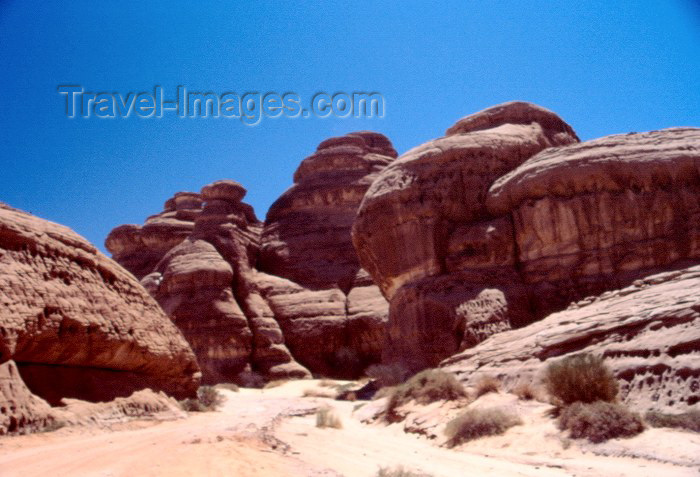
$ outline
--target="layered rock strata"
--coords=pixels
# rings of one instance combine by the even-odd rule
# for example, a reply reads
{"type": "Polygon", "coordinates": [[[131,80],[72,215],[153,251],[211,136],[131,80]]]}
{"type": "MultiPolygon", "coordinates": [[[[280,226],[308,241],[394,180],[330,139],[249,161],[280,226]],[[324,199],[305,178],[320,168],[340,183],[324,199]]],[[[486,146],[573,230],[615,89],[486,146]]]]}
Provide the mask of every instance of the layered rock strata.
{"type": "Polygon", "coordinates": [[[14,360],[23,380],[32,392],[54,404],[65,396],[89,400],[109,400],[148,387],[180,397],[190,396],[197,390],[201,374],[192,350],[178,330],[133,276],[68,228],[0,204],[0,363],[14,360]]]}
{"type": "Polygon", "coordinates": [[[498,332],[525,325],[582,298],[627,285],[636,279],[665,270],[678,269],[700,260],[698,241],[700,237],[700,130],[687,128],[613,136],[579,144],[574,131],[554,114],[532,104],[515,102],[497,106],[460,120],[445,136],[408,151],[380,173],[362,201],[352,235],[362,266],[367,269],[390,302],[389,336],[383,357],[388,361],[401,361],[415,368],[427,367],[498,332]]]}
{"type": "Polygon", "coordinates": [[[700,265],[689,268],[655,275],[636,281],[630,286],[578,302],[527,327],[497,334],[477,345],[445,360],[440,366],[453,373],[466,383],[474,383],[480,376],[491,375],[499,377],[507,387],[539,380],[547,364],[572,354],[585,352],[602,356],[621,384],[621,399],[640,410],[650,409],[677,412],[694,408],[700,400],[700,265]]]}

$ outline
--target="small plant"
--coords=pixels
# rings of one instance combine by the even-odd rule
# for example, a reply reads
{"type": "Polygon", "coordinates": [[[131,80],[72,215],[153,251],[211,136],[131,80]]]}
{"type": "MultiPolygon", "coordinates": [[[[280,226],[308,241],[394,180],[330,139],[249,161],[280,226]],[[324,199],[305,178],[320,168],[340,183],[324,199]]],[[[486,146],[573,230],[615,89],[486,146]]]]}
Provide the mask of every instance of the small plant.
{"type": "Polygon", "coordinates": [[[193,399],[186,399],[179,402],[182,409],[188,412],[208,412],[216,410],[224,401],[224,397],[215,387],[207,386],[201,386],[197,392],[197,398],[193,399]]]}
{"type": "Polygon", "coordinates": [[[658,412],[648,412],[643,419],[652,427],[662,427],[682,429],[698,433],[700,433],[700,411],[693,410],[688,412],[679,414],[666,414],[658,412]]]}
{"type": "Polygon", "coordinates": [[[466,398],[467,394],[462,385],[452,374],[441,371],[430,369],[421,372],[411,378],[405,383],[394,388],[389,397],[385,414],[388,421],[396,421],[398,417],[395,413],[396,408],[413,400],[420,404],[426,404],[437,401],[448,401],[457,400],[461,398],[466,398]]]}
{"type": "Polygon", "coordinates": [[[418,472],[407,470],[400,466],[392,469],[388,468],[380,468],[375,477],[432,477],[431,475],[422,472],[418,472]]]}
{"type": "Polygon", "coordinates": [[[514,386],[511,392],[518,397],[518,399],[527,401],[528,400],[533,400],[538,398],[538,394],[537,389],[533,383],[529,382],[520,382],[514,386]]]}
{"type": "Polygon", "coordinates": [[[329,407],[323,407],[318,410],[316,414],[316,427],[321,428],[329,428],[342,429],[342,422],[333,409],[329,407]]]}
{"type": "Polygon", "coordinates": [[[489,393],[497,393],[500,389],[500,382],[495,376],[491,375],[484,375],[479,377],[475,384],[475,394],[476,398],[477,398],[489,393]]]}
{"type": "Polygon", "coordinates": [[[448,439],[447,445],[451,447],[475,439],[482,437],[502,434],[511,427],[522,424],[521,418],[497,408],[491,408],[489,409],[476,409],[470,410],[450,421],[447,425],[445,430],[445,434],[448,439]]]}
{"type": "Polygon", "coordinates": [[[370,366],[365,370],[365,374],[378,382],[380,388],[387,387],[396,386],[405,382],[410,376],[410,372],[407,367],[397,363],[394,364],[374,364],[370,366]]]}
{"type": "Polygon", "coordinates": [[[570,431],[570,437],[576,439],[585,438],[594,443],[599,443],[614,438],[635,436],[643,431],[644,427],[641,417],[636,413],[631,412],[625,407],[619,404],[602,401],[597,401],[592,403],[577,402],[563,409],[559,417],[559,429],[570,431]]]}
{"type": "Polygon", "coordinates": [[[551,363],[546,368],[544,379],[545,386],[548,392],[555,400],[557,405],[569,405],[577,401],[588,403],[599,401],[614,402],[618,392],[618,384],[612,373],[600,357],[588,354],[579,354],[568,356],[559,361],[551,363]]]}

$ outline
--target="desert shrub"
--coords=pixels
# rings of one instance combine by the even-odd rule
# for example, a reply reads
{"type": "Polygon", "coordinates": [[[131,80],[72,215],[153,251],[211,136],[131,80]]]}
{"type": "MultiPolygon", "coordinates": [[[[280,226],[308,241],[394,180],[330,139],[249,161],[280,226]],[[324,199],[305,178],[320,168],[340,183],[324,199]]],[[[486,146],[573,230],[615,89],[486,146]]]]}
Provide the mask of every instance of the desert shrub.
{"type": "Polygon", "coordinates": [[[392,469],[388,468],[380,468],[375,477],[432,477],[431,475],[426,473],[407,470],[400,466],[392,469]]]}
{"type": "Polygon", "coordinates": [[[624,437],[631,437],[640,433],[645,429],[641,417],[636,413],[631,412],[624,405],[602,401],[597,401],[592,403],[577,402],[563,409],[559,417],[559,429],[570,431],[570,437],[576,439],[585,438],[592,442],[597,443],[613,438],[624,437]]]}
{"type": "Polygon", "coordinates": [[[389,387],[398,385],[405,382],[410,376],[410,371],[403,365],[397,363],[393,364],[374,364],[370,366],[365,370],[365,374],[369,377],[377,381],[380,387],[389,387]]]}
{"type": "Polygon", "coordinates": [[[316,427],[321,428],[329,428],[342,429],[342,422],[333,409],[329,407],[323,407],[318,410],[316,414],[316,427]]]}
{"type": "Polygon", "coordinates": [[[224,401],[224,397],[215,387],[207,386],[201,386],[197,392],[197,397],[193,399],[186,399],[179,402],[182,409],[189,412],[207,412],[216,410],[224,401]]]}
{"type": "Polygon", "coordinates": [[[475,395],[477,398],[489,393],[494,393],[500,391],[500,382],[495,376],[491,375],[484,375],[479,377],[475,383],[475,395]]]}
{"type": "Polygon", "coordinates": [[[588,354],[577,354],[549,364],[546,369],[544,379],[545,386],[549,394],[561,405],[568,405],[578,401],[588,403],[599,401],[614,402],[618,392],[618,384],[612,373],[600,357],[588,354]]]}
{"type": "Polygon", "coordinates": [[[460,382],[452,374],[432,369],[421,372],[411,378],[405,383],[395,387],[389,396],[385,414],[388,420],[392,421],[396,420],[395,410],[398,407],[413,400],[420,404],[426,404],[437,401],[449,401],[467,397],[467,394],[460,382]]]}
{"type": "Polygon", "coordinates": [[[473,409],[466,412],[457,417],[448,423],[445,430],[445,434],[448,439],[447,444],[452,447],[461,443],[482,437],[502,434],[511,427],[522,424],[520,418],[501,409],[495,408],[488,409],[473,409]]]}
{"type": "Polygon", "coordinates": [[[220,383],[215,385],[216,390],[217,389],[223,389],[232,391],[237,392],[239,391],[239,386],[233,383],[220,383]]]}
{"type": "Polygon", "coordinates": [[[684,413],[678,414],[666,414],[658,412],[648,412],[643,419],[652,427],[661,427],[674,428],[688,430],[693,432],[700,433],[700,411],[695,410],[684,413]]]}
{"type": "Polygon", "coordinates": [[[329,379],[323,379],[319,382],[319,386],[324,387],[338,388],[338,384],[336,381],[329,379]]]}
{"type": "Polygon", "coordinates": [[[537,389],[533,383],[529,382],[520,382],[514,386],[511,392],[515,395],[521,400],[533,400],[538,398],[538,393],[537,389]]]}

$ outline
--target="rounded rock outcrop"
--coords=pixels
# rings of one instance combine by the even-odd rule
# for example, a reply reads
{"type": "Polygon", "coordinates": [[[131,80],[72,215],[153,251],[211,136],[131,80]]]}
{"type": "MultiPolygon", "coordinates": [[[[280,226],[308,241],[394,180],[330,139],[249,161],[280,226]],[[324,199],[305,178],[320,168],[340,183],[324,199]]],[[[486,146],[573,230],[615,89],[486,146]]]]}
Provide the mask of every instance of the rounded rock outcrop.
{"type": "Polygon", "coordinates": [[[182,335],[133,276],[116,263],[103,255],[84,239],[65,227],[0,204],[0,363],[13,359],[23,380],[32,392],[52,403],[57,403],[63,396],[92,400],[108,400],[148,387],[180,397],[191,396],[197,389],[201,375],[194,354],[182,335]]]}

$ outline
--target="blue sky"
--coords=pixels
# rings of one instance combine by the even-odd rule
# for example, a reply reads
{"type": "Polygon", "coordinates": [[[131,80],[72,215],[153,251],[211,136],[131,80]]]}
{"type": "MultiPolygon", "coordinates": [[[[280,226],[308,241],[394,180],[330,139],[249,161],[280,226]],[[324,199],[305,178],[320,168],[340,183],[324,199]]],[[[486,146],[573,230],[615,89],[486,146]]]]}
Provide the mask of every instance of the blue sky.
{"type": "Polygon", "coordinates": [[[0,201],[68,226],[101,248],[109,229],[124,223],[141,223],[177,190],[198,191],[204,184],[223,177],[238,180],[249,190],[246,199],[263,219],[269,205],[292,183],[293,170],[325,138],[360,129],[377,130],[389,136],[400,153],[441,134],[460,117],[497,103],[515,99],[532,101],[555,111],[572,125],[582,139],[675,126],[700,126],[700,7],[691,0],[629,1],[564,1],[332,2],[194,2],[125,2],[0,0],[0,144],[1,150],[0,201]],[[128,92],[150,91],[159,84],[172,96],[178,84],[191,90],[250,92],[294,92],[307,99],[317,92],[377,91],[386,99],[386,115],[380,118],[265,118],[254,128],[230,119],[182,119],[172,114],[162,118],[66,119],[64,98],[56,90],[60,84],[77,84],[89,91],[128,92]]]}

